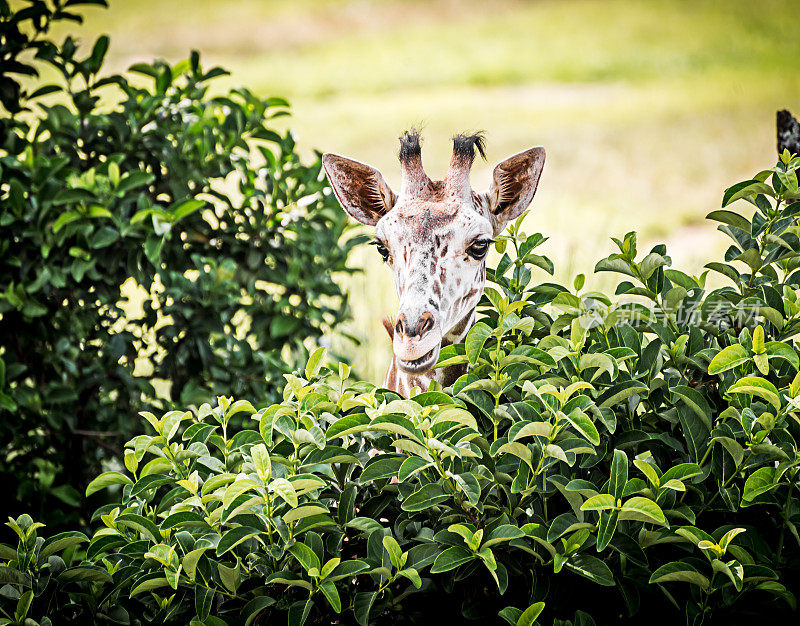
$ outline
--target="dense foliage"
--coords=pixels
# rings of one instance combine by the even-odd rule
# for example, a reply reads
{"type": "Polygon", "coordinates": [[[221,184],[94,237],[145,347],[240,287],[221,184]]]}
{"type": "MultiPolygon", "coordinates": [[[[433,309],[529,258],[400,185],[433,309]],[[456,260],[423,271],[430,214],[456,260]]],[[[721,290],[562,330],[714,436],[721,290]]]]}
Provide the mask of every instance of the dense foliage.
{"type": "Polygon", "coordinates": [[[11,523],[19,545],[0,547],[1,606],[10,621],[45,624],[55,605],[63,618],[88,622],[228,624],[369,624],[507,622],[513,625],[620,623],[728,623],[766,616],[785,622],[795,610],[800,558],[800,500],[795,489],[800,461],[800,361],[792,340],[800,329],[800,241],[796,221],[800,159],[784,154],[777,166],[727,190],[723,206],[744,198],[755,207],[752,217],[725,208],[709,215],[733,241],[724,261],[706,266],[732,284],[708,290],[708,270],[696,278],[672,268],[663,245],[639,255],[634,232],[615,242],[620,250],[599,262],[595,270],[624,274],[615,297],[583,290],[584,276],[577,276],[573,288],[532,281],[533,267],[552,272],[552,262],[534,251],[544,238],[522,234],[519,220],[497,244],[504,251],[481,306],[484,316],[461,345],[445,349],[439,364],[470,362],[471,368],[451,389],[421,392],[408,399],[350,378],[347,365],[325,369],[323,350],[314,351],[303,372],[287,375],[283,401],[257,411],[250,402],[222,397],[195,410],[144,414],[150,430],[127,443],[123,470],[100,474],[87,492],[111,488],[118,500],[97,510],[92,538],[76,532],[40,539],[41,530],[27,515],[11,523]],[[232,422],[241,414],[252,416],[251,427],[235,431],[232,422]]]}
{"type": "Polygon", "coordinates": [[[197,53],[174,66],[163,62],[133,65],[127,77],[100,72],[110,40],[103,35],[85,55],[70,36],[58,44],[47,37],[53,22],[81,19],[71,12],[75,5],[106,3],[68,0],[29,0],[12,8],[0,1],[0,362],[0,481],[16,490],[16,504],[2,503],[19,514],[25,510],[41,518],[56,507],[62,522],[76,518],[82,490],[103,459],[117,458],[137,427],[130,416],[145,408],[159,410],[207,401],[219,394],[248,396],[265,403],[278,398],[275,382],[307,358],[305,343],[332,329],[347,313],[346,298],[330,275],[342,271],[354,239],[344,237],[349,227],[325,183],[318,157],[307,166],[300,161],[291,134],[277,134],[272,120],[287,113],[287,103],[279,98],[261,99],[245,89],[222,90],[211,82],[227,72],[201,67],[197,53]]]}

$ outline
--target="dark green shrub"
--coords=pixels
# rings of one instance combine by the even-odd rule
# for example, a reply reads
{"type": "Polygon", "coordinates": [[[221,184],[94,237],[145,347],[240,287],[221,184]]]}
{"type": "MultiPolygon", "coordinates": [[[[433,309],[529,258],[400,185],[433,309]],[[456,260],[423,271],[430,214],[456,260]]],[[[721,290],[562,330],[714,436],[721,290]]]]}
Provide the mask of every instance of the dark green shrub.
{"type": "MultiPolygon", "coordinates": [[[[598,263],[596,270],[623,273],[616,298],[584,290],[580,275],[571,290],[553,283],[532,283],[531,267],[553,268],[535,249],[544,238],[521,234],[518,221],[497,244],[505,251],[482,302],[485,315],[462,344],[446,350],[439,363],[469,361],[473,368],[450,389],[427,391],[406,400],[362,382],[350,382],[346,364],[325,372],[322,349],[313,353],[303,373],[288,376],[283,401],[258,411],[248,402],[219,397],[217,406],[145,416],[153,432],[130,440],[123,459],[126,471],[101,473],[90,485],[89,493],[110,487],[119,499],[97,510],[92,540],[71,534],[62,541],[84,541],[85,558],[55,575],[60,603],[78,615],[108,616],[121,623],[255,624],[259,623],[320,624],[489,623],[534,624],[740,623],[761,616],[785,623],[793,617],[800,565],[800,500],[797,496],[800,389],[799,358],[792,339],[800,329],[800,241],[794,216],[800,209],[796,172],[800,159],[785,154],[777,166],[727,190],[724,205],[743,198],[756,206],[751,218],[725,208],[709,215],[734,242],[723,263],[708,264],[733,284],[707,292],[706,274],[695,278],[672,268],[663,245],[639,256],[634,232],[615,242],[621,250],[598,263]],[[233,432],[231,425],[238,414],[252,415],[252,428],[233,432]],[[739,260],[748,268],[743,274],[731,264],[739,260]]],[[[45,545],[26,537],[17,549],[2,547],[5,612],[41,622],[52,610],[46,595],[45,545]]]]}
{"type": "Polygon", "coordinates": [[[103,459],[116,458],[136,427],[130,416],[142,409],[199,404],[221,393],[252,397],[264,402],[276,399],[277,381],[308,356],[304,344],[332,328],[347,314],[346,299],[330,273],[346,271],[346,255],[356,240],[343,237],[350,230],[320,174],[319,157],[307,166],[299,160],[291,134],[277,134],[271,120],[287,114],[287,103],[279,98],[261,99],[245,89],[210,91],[214,79],[226,73],[219,68],[202,69],[197,54],[173,66],[160,62],[132,65],[129,78],[100,72],[109,40],[101,36],[86,57],[69,36],[58,45],[46,37],[52,22],[74,18],[70,7],[88,2],[30,0],[13,10],[0,0],[0,296],[0,481],[14,489],[16,504],[5,501],[2,506],[65,523],[76,516],[62,511],[79,505],[80,493],[103,459]],[[38,72],[59,77],[53,84],[33,80],[38,72]],[[34,92],[20,86],[18,75],[36,83],[34,92]]]}

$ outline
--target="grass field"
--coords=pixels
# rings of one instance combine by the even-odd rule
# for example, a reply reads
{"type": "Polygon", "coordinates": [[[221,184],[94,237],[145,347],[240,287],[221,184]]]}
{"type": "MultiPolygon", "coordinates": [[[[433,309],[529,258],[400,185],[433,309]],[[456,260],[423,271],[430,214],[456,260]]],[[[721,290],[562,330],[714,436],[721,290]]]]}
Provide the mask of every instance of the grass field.
{"type": "MultiPolygon", "coordinates": [[[[354,0],[318,1],[111,0],[110,10],[89,9],[83,31],[87,40],[104,31],[112,36],[109,64],[114,70],[158,56],[177,62],[193,48],[201,50],[206,64],[220,64],[232,70],[231,83],[248,85],[263,95],[281,95],[293,102],[294,116],[288,120],[303,150],[335,151],[379,166],[390,183],[397,184],[396,137],[402,129],[415,124],[424,128],[424,158],[431,176],[441,176],[447,167],[450,135],[465,129],[485,129],[488,134],[488,163],[476,164],[472,182],[477,189],[488,184],[492,163],[529,145],[545,145],[548,162],[526,227],[551,237],[542,250],[554,259],[559,280],[578,272],[591,273],[595,261],[612,250],[608,237],[636,229],[645,244],[665,240],[676,265],[693,272],[727,244],[702,217],[718,207],[723,189],[774,162],[774,115],[777,108],[800,109],[800,23],[794,3],[774,1],[638,0],[441,1],[354,0]]],[[[348,282],[356,314],[349,329],[364,340],[363,346],[335,345],[373,381],[381,377],[391,350],[380,324],[380,315],[394,312],[395,298],[389,272],[380,266],[373,249],[363,249],[352,260],[366,271],[348,282]]],[[[588,284],[604,286],[601,276],[588,284]]]]}

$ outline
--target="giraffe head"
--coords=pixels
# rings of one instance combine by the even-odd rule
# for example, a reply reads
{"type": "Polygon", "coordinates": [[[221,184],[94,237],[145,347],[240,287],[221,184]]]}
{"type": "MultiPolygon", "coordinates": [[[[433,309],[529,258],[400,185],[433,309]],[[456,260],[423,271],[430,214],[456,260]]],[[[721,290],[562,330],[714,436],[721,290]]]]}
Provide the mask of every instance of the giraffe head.
{"type": "Polygon", "coordinates": [[[484,157],[483,135],[459,135],[453,138],[453,151],[448,172],[443,181],[432,181],[423,170],[419,134],[410,130],[400,137],[401,184],[399,193],[393,192],[377,169],[363,163],[330,153],[323,155],[323,164],[335,194],[345,211],[362,224],[376,226],[375,246],[383,260],[393,271],[399,304],[393,331],[393,350],[398,367],[407,373],[420,374],[429,371],[437,361],[442,344],[460,341],[472,325],[476,306],[483,292],[485,280],[485,259],[491,243],[509,221],[518,217],[532,201],[545,160],[545,149],[534,147],[507,158],[495,167],[490,188],[483,192],[472,191],[469,177],[476,150],[484,157]]]}

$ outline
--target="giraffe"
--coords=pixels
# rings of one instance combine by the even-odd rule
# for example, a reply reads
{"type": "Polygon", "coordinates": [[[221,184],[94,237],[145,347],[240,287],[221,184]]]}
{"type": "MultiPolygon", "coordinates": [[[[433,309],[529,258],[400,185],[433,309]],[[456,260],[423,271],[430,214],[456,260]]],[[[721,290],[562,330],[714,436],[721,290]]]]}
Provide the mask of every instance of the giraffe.
{"type": "Polygon", "coordinates": [[[470,171],[477,152],[485,159],[483,134],[458,134],[453,139],[453,149],[448,171],[443,181],[432,181],[422,167],[420,136],[415,129],[403,133],[400,138],[401,185],[398,194],[393,191],[378,170],[364,163],[331,153],[323,154],[322,163],[337,199],[347,213],[362,224],[376,227],[373,244],[393,273],[399,304],[394,321],[384,318],[384,324],[393,342],[393,355],[383,386],[407,397],[414,386],[426,391],[434,379],[446,388],[467,370],[465,364],[434,369],[442,347],[463,341],[475,321],[476,307],[483,292],[486,274],[485,261],[491,243],[508,222],[518,217],[532,202],[545,161],[545,150],[540,146],[529,148],[502,161],[494,168],[492,182],[485,192],[473,192],[470,183],[470,171]]]}

